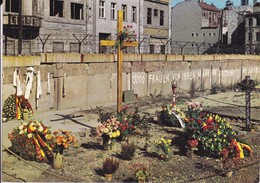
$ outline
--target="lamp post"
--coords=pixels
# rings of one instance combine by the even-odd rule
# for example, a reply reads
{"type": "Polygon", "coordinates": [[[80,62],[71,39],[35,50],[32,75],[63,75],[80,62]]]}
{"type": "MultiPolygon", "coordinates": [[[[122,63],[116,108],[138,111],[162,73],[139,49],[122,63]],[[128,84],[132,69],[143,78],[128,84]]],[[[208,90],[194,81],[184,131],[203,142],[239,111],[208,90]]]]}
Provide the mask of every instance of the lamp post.
{"type": "Polygon", "coordinates": [[[251,91],[255,88],[255,83],[251,78],[250,80],[250,76],[245,76],[245,79],[240,83],[238,83],[238,85],[245,93],[246,110],[246,127],[248,131],[249,131],[251,127],[250,124],[251,112],[250,107],[251,109],[250,102],[250,95],[251,91]]]}

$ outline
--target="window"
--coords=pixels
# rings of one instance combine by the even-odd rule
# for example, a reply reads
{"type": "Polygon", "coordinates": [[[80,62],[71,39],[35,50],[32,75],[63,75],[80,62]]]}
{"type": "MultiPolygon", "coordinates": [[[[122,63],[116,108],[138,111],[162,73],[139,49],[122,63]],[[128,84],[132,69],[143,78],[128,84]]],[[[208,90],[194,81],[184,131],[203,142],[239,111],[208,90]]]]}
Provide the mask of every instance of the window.
{"type": "Polygon", "coordinates": [[[203,33],[203,36],[206,36],[206,33],[203,33]]]}
{"type": "Polygon", "coordinates": [[[50,16],[63,17],[63,6],[64,2],[63,1],[55,0],[50,0],[50,16]]]}
{"type": "Polygon", "coordinates": [[[6,0],[5,3],[5,11],[8,12],[14,12],[18,13],[19,11],[19,1],[17,0],[6,0]]]}
{"type": "Polygon", "coordinates": [[[196,33],[196,37],[198,37],[198,33],[196,33]]]}
{"type": "Polygon", "coordinates": [[[260,41],[260,32],[257,32],[256,35],[256,41],[260,41]]]}
{"type": "Polygon", "coordinates": [[[116,3],[111,3],[111,19],[114,20],[116,19],[116,3]]]}
{"type": "Polygon", "coordinates": [[[249,26],[252,26],[253,24],[253,19],[251,18],[249,18],[249,26]]]}
{"type": "Polygon", "coordinates": [[[211,33],[209,33],[209,36],[211,36],[211,33]]]}
{"type": "Polygon", "coordinates": [[[147,24],[152,24],[152,9],[151,8],[147,8],[147,24]]]}
{"type": "Polygon", "coordinates": [[[193,38],[195,34],[194,33],[190,34],[192,35],[193,38]]]}
{"type": "Polygon", "coordinates": [[[137,8],[134,6],[132,6],[132,22],[137,22],[137,8]]]}
{"type": "Polygon", "coordinates": [[[260,26],[260,18],[259,16],[256,20],[256,25],[259,26],[260,26]]]}
{"type": "Polygon", "coordinates": [[[105,1],[99,1],[99,18],[105,18],[105,1]]]}
{"type": "Polygon", "coordinates": [[[154,9],[154,16],[157,17],[158,15],[158,9],[154,9]]]}
{"type": "Polygon", "coordinates": [[[71,19],[83,20],[83,4],[71,3],[71,19]]]}
{"type": "Polygon", "coordinates": [[[248,33],[248,41],[251,42],[252,40],[252,33],[248,33]]]}
{"type": "Polygon", "coordinates": [[[217,34],[213,33],[213,37],[214,36],[217,34]]]}
{"type": "Polygon", "coordinates": [[[160,25],[163,26],[164,24],[164,11],[160,10],[160,25]]]}
{"type": "Polygon", "coordinates": [[[127,21],[127,5],[122,5],[123,17],[123,21],[127,21]]]}

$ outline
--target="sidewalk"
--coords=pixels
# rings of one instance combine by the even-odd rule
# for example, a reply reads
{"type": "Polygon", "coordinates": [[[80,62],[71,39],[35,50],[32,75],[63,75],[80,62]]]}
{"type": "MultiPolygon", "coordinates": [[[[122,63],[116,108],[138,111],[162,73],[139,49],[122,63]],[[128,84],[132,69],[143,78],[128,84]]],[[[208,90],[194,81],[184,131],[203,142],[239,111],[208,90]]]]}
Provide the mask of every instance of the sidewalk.
{"type": "MultiPolygon", "coordinates": [[[[54,131],[60,128],[64,130],[69,130],[73,132],[79,132],[81,128],[85,128],[89,129],[97,126],[98,125],[97,121],[98,117],[97,113],[89,107],[83,107],[81,108],[76,108],[61,110],[43,112],[39,113],[36,111],[32,119],[44,122],[43,123],[47,126],[51,127],[51,131],[54,131]]],[[[245,97],[243,92],[233,92],[231,91],[227,92],[220,92],[216,94],[204,94],[197,98],[192,100],[202,102],[202,104],[206,110],[206,106],[215,107],[220,107],[233,106],[234,104],[245,105],[245,97]]],[[[153,99],[148,100],[146,99],[140,102],[144,107],[141,108],[142,112],[146,112],[152,115],[154,115],[156,111],[161,111],[161,105],[165,102],[171,102],[171,99],[162,98],[161,100],[156,100],[152,102],[153,99]]],[[[2,123],[2,144],[6,147],[12,146],[8,138],[8,133],[11,133],[14,128],[18,127],[23,120],[13,120],[2,123]]],[[[251,110],[251,117],[260,120],[260,92],[252,92],[251,97],[251,106],[257,107],[251,110]]],[[[182,103],[177,105],[177,107],[182,109],[186,109],[187,104],[184,100],[182,103]]],[[[111,103],[99,108],[113,107],[116,109],[116,103],[111,103]]],[[[235,111],[240,113],[239,116],[244,115],[245,111],[243,107],[240,111],[235,111]]],[[[92,108],[95,109],[95,107],[92,108]]]]}
{"type": "MultiPolygon", "coordinates": [[[[96,127],[98,123],[97,124],[98,115],[93,113],[89,114],[86,115],[86,114],[82,112],[78,112],[78,111],[82,111],[82,108],[72,108],[74,109],[70,109],[51,111],[40,113],[35,112],[34,116],[31,118],[36,120],[41,121],[53,131],[57,130],[60,128],[64,130],[68,130],[74,132],[79,132],[81,128],[87,128],[89,129],[93,127],[96,127]]],[[[11,133],[13,129],[19,126],[23,120],[20,120],[15,119],[2,123],[2,144],[6,147],[12,146],[8,138],[8,133],[11,133]]]]}

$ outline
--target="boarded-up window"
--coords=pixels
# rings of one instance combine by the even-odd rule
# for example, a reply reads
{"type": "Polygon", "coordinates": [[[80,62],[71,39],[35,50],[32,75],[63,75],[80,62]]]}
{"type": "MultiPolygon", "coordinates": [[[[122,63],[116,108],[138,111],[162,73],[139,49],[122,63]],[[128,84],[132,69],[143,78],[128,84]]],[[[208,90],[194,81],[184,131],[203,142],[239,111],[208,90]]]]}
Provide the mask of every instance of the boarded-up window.
{"type": "Polygon", "coordinates": [[[64,52],[64,43],[62,42],[53,42],[53,52],[64,52]]]}

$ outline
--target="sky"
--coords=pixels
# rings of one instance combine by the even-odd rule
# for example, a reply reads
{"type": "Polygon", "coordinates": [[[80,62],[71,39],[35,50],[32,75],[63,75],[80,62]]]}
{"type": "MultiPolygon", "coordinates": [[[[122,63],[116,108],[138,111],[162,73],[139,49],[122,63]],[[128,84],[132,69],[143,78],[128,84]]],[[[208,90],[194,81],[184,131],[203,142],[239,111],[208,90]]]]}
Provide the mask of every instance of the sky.
{"type": "MultiPolygon", "coordinates": [[[[225,6],[225,4],[226,0],[205,0],[203,1],[209,4],[213,3],[213,4],[219,8],[224,8],[225,6]]],[[[241,5],[241,0],[232,0],[232,1],[234,4],[234,6],[238,6],[241,5]]],[[[178,3],[183,1],[185,0],[172,0],[172,6],[174,6],[178,3]]],[[[249,0],[250,3],[249,4],[253,3],[252,2],[252,0],[249,0]]]]}

